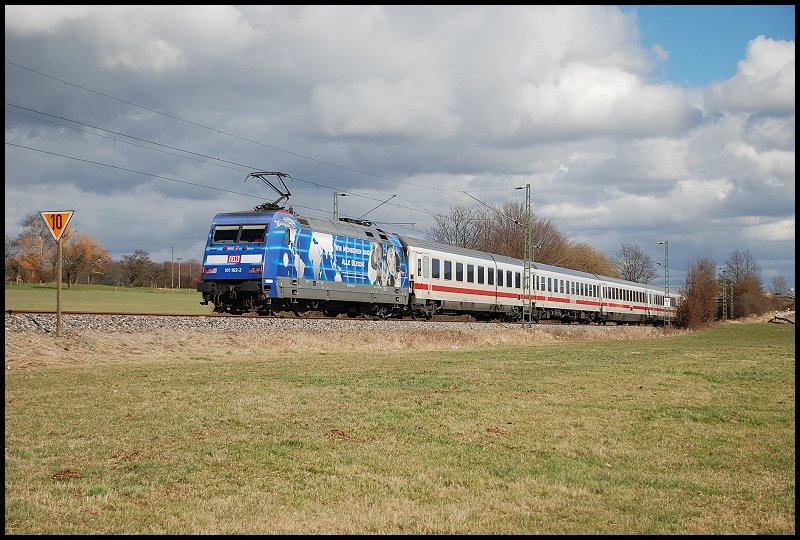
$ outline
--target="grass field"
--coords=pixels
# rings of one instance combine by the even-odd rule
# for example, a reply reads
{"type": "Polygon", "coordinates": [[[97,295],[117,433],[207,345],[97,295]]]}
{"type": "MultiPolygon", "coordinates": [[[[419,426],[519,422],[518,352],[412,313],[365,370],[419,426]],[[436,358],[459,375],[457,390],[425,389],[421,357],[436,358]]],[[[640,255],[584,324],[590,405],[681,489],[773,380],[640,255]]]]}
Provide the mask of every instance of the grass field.
{"type": "Polygon", "coordinates": [[[5,459],[5,534],[421,533],[502,534],[791,534],[795,533],[795,369],[793,325],[727,324],[709,330],[653,339],[589,341],[433,349],[432,342],[377,335],[369,348],[361,335],[270,336],[251,331],[150,335],[93,333],[69,338],[6,332],[5,459]],[[326,340],[327,347],[307,346],[315,339],[326,340]]]}
{"type": "MultiPolygon", "coordinates": [[[[63,284],[61,294],[61,312],[76,311],[91,311],[115,313],[154,313],[187,314],[210,314],[214,310],[212,305],[201,305],[202,295],[193,289],[163,289],[118,287],[103,285],[76,284],[68,288],[63,284]]],[[[12,284],[5,283],[5,310],[42,310],[57,311],[57,289],[55,284],[12,284]]]]}

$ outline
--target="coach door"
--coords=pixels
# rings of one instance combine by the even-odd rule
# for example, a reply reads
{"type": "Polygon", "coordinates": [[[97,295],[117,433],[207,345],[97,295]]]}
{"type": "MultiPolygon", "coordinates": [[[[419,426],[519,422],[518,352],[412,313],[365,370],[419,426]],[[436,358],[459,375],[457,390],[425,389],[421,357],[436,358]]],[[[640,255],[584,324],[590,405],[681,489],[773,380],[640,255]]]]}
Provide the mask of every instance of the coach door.
{"type": "Polygon", "coordinates": [[[414,292],[418,299],[427,299],[430,292],[430,256],[423,253],[416,253],[416,259],[414,292]]]}

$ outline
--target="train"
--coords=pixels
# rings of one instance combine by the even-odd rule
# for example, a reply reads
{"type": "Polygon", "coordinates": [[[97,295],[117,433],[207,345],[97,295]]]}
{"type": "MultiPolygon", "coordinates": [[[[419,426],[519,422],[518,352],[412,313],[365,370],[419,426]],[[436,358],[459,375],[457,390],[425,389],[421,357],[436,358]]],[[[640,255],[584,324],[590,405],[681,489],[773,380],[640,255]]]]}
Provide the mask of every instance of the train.
{"type": "Polygon", "coordinates": [[[318,312],[330,317],[420,318],[428,320],[437,315],[467,315],[479,321],[536,322],[545,320],[565,323],[630,324],[665,325],[675,321],[680,295],[665,296],[664,291],[653,286],[445,244],[386,231],[369,221],[342,217],[335,220],[299,216],[290,208],[265,206],[251,211],[217,213],[212,221],[205,248],[201,281],[196,285],[204,305],[213,304],[213,312],[270,316],[318,312]]]}

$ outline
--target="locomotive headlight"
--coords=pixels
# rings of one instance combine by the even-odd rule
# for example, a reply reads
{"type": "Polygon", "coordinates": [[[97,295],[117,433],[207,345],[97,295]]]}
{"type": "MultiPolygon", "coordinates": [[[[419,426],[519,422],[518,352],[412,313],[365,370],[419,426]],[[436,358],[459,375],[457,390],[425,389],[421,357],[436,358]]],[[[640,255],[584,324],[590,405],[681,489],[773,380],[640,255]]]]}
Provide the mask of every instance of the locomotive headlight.
{"type": "Polygon", "coordinates": [[[251,266],[249,269],[249,273],[261,273],[262,271],[262,266],[251,266]]]}
{"type": "Polygon", "coordinates": [[[217,272],[217,268],[215,267],[204,267],[203,269],[203,273],[206,274],[216,274],[217,272]]]}

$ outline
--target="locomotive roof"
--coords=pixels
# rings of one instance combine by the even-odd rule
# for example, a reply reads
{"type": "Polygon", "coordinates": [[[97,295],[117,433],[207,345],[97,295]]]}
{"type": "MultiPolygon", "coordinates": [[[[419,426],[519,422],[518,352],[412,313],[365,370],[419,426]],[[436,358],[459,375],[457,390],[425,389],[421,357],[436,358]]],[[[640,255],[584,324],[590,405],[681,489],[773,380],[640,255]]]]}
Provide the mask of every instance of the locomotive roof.
{"type": "Polygon", "coordinates": [[[331,234],[348,236],[373,241],[388,241],[388,234],[374,226],[368,226],[357,223],[339,220],[338,222],[325,219],[304,217],[296,216],[301,225],[307,227],[316,232],[323,232],[331,234]]]}
{"type": "Polygon", "coordinates": [[[335,222],[330,220],[300,216],[285,210],[273,210],[259,211],[243,211],[218,213],[213,220],[215,224],[234,224],[269,223],[273,218],[275,214],[290,214],[305,228],[315,231],[373,241],[388,241],[388,234],[373,226],[363,225],[369,222],[356,220],[335,222]]]}

